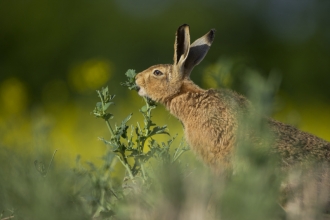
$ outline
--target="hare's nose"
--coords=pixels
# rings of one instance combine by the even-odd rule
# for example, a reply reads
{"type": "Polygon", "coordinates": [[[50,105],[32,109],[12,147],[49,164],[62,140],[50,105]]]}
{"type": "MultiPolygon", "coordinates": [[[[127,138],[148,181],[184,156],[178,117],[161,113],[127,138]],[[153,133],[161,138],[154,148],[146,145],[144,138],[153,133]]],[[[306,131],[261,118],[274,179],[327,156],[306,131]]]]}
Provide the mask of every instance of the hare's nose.
{"type": "Polygon", "coordinates": [[[140,87],[141,86],[136,85],[136,88],[139,93],[140,87]]]}

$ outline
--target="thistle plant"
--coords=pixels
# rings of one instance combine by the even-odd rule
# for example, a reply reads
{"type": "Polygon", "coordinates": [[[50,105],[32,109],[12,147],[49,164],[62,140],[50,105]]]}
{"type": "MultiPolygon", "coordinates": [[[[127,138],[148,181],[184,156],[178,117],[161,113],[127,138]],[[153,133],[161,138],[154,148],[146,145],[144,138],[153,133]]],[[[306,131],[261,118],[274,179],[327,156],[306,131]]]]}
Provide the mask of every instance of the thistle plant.
{"type": "MultiPolygon", "coordinates": [[[[109,120],[110,120],[115,116],[108,112],[109,108],[114,102],[115,95],[110,95],[107,87],[97,91],[100,100],[97,104],[93,112],[94,116],[101,118],[105,121],[111,135],[110,140],[108,140],[101,138],[105,143],[111,147],[111,150],[116,156],[125,168],[127,172],[127,178],[132,179],[138,175],[142,176],[143,180],[147,180],[148,176],[145,169],[145,164],[152,158],[156,158],[164,162],[175,162],[180,156],[184,152],[189,149],[186,147],[181,147],[177,148],[172,157],[169,150],[176,136],[171,137],[167,130],[167,125],[157,126],[152,120],[152,112],[156,107],[156,103],[147,97],[143,97],[145,104],[139,111],[143,116],[144,120],[142,126],[137,122],[137,126],[128,126],[127,124],[133,114],[128,115],[121,123],[118,127],[117,125],[112,126],[109,120]],[[170,137],[166,143],[162,142],[160,145],[153,137],[160,134],[164,134],[170,137]],[[131,158],[134,160],[129,160],[131,158]]],[[[135,83],[135,78],[136,74],[134,70],[128,70],[125,75],[127,76],[127,81],[121,84],[131,90],[137,90],[137,87],[135,83]]]]}
{"type": "MultiPolygon", "coordinates": [[[[90,170],[85,170],[80,166],[78,173],[88,173],[91,180],[93,189],[98,188],[100,191],[93,196],[95,201],[96,206],[92,207],[93,217],[97,217],[105,213],[115,213],[116,201],[122,201],[128,194],[131,190],[124,190],[139,187],[141,191],[146,191],[151,184],[152,180],[151,174],[149,174],[150,169],[146,169],[146,165],[151,159],[155,159],[156,163],[164,165],[176,162],[178,159],[188,148],[181,143],[171,155],[170,148],[176,136],[171,137],[167,130],[167,125],[159,126],[152,121],[152,111],[156,108],[156,104],[149,98],[143,97],[145,104],[138,110],[143,116],[144,120],[142,125],[137,122],[136,126],[127,124],[132,117],[131,113],[118,125],[113,125],[110,120],[115,117],[109,111],[114,102],[115,95],[110,95],[108,87],[96,91],[100,100],[92,112],[95,117],[100,118],[104,120],[110,133],[110,139],[100,138],[109,148],[105,155],[103,168],[97,169],[94,165],[90,163],[90,170]],[[114,188],[111,176],[114,158],[117,158],[124,167],[126,171],[124,179],[121,187],[114,188]],[[159,143],[153,138],[158,135],[165,135],[169,136],[168,141],[159,143]],[[142,184],[136,184],[141,182],[142,178],[142,184]]],[[[126,71],[127,81],[121,84],[131,90],[137,90],[135,83],[135,78],[136,74],[134,70],[126,71]]]]}

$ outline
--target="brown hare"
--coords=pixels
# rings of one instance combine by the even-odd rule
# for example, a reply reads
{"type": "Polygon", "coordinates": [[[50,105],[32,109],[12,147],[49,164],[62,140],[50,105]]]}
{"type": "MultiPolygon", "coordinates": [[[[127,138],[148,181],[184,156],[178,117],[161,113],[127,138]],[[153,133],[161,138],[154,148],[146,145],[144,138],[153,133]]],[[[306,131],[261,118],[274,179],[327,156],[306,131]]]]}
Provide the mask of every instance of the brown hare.
{"type": "MultiPolygon", "coordinates": [[[[253,108],[247,99],[233,91],[226,89],[213,89],[205,90],[196,85],[190,78],[191,71],[196,65],[200,63],[207,53],[215,37],[215,30],[213,29],[190,45],[190,39],[189,26],[185,24],[177,29],[174,47],[174,64],[160,64],[152,66],[136,75],[136,83],[139,89],[138,93],[164,105],[170,112],[181,121],[184,127],[185,137],[188,143],[196,154],[200,156],[204,162],[216,171],[221,170],[223,166],[230,164],[232,154],[238,141],[237,132],[241,125],[240,118],[247,116],[253,112],[253,108]]],[[[316,160],[323,160],[328,161],[330,157],[330,143],[308,133],[299,130],[293,127],[271,119],[265,119],[275,138],[275,143],[273,149],[279,153],[284,166],[289,166],[298,161],[302,161],[307,158],[312,158],[316,160]]]]}

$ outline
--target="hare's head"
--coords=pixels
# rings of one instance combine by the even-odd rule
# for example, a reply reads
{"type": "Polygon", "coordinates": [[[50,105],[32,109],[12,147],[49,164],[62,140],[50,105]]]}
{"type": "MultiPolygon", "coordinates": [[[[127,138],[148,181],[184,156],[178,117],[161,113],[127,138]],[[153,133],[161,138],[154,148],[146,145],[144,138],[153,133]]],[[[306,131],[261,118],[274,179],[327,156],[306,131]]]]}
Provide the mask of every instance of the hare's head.
{"type": "Polygon", "coordinates": [[[213,41],[215,33],[215,30],[213,29],[190,45],[190,39],[189,26],[185,24],[179,27],[176,33],[174,48],[174,64],[161,64],[152,66],[136,75],[136,83],[139,88],[139,95],[148,97],[155,101],[163,102],[179,93],[183,83],[187,78],[188,80],[193,67],[200,63],[207,53],[213,41]]]}

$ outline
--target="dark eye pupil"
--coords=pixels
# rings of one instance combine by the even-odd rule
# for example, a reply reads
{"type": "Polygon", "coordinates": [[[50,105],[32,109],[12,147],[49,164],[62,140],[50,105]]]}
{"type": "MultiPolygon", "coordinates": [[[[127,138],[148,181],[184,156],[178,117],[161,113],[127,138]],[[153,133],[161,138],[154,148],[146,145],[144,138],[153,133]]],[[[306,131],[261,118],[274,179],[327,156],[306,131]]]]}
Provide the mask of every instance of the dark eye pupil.
{"type": "Polygon", "coordinates": [[[158,70],[155,70],[154,73],[154,75],[158,76],[162,75],[162,72],[158,70]]]}

